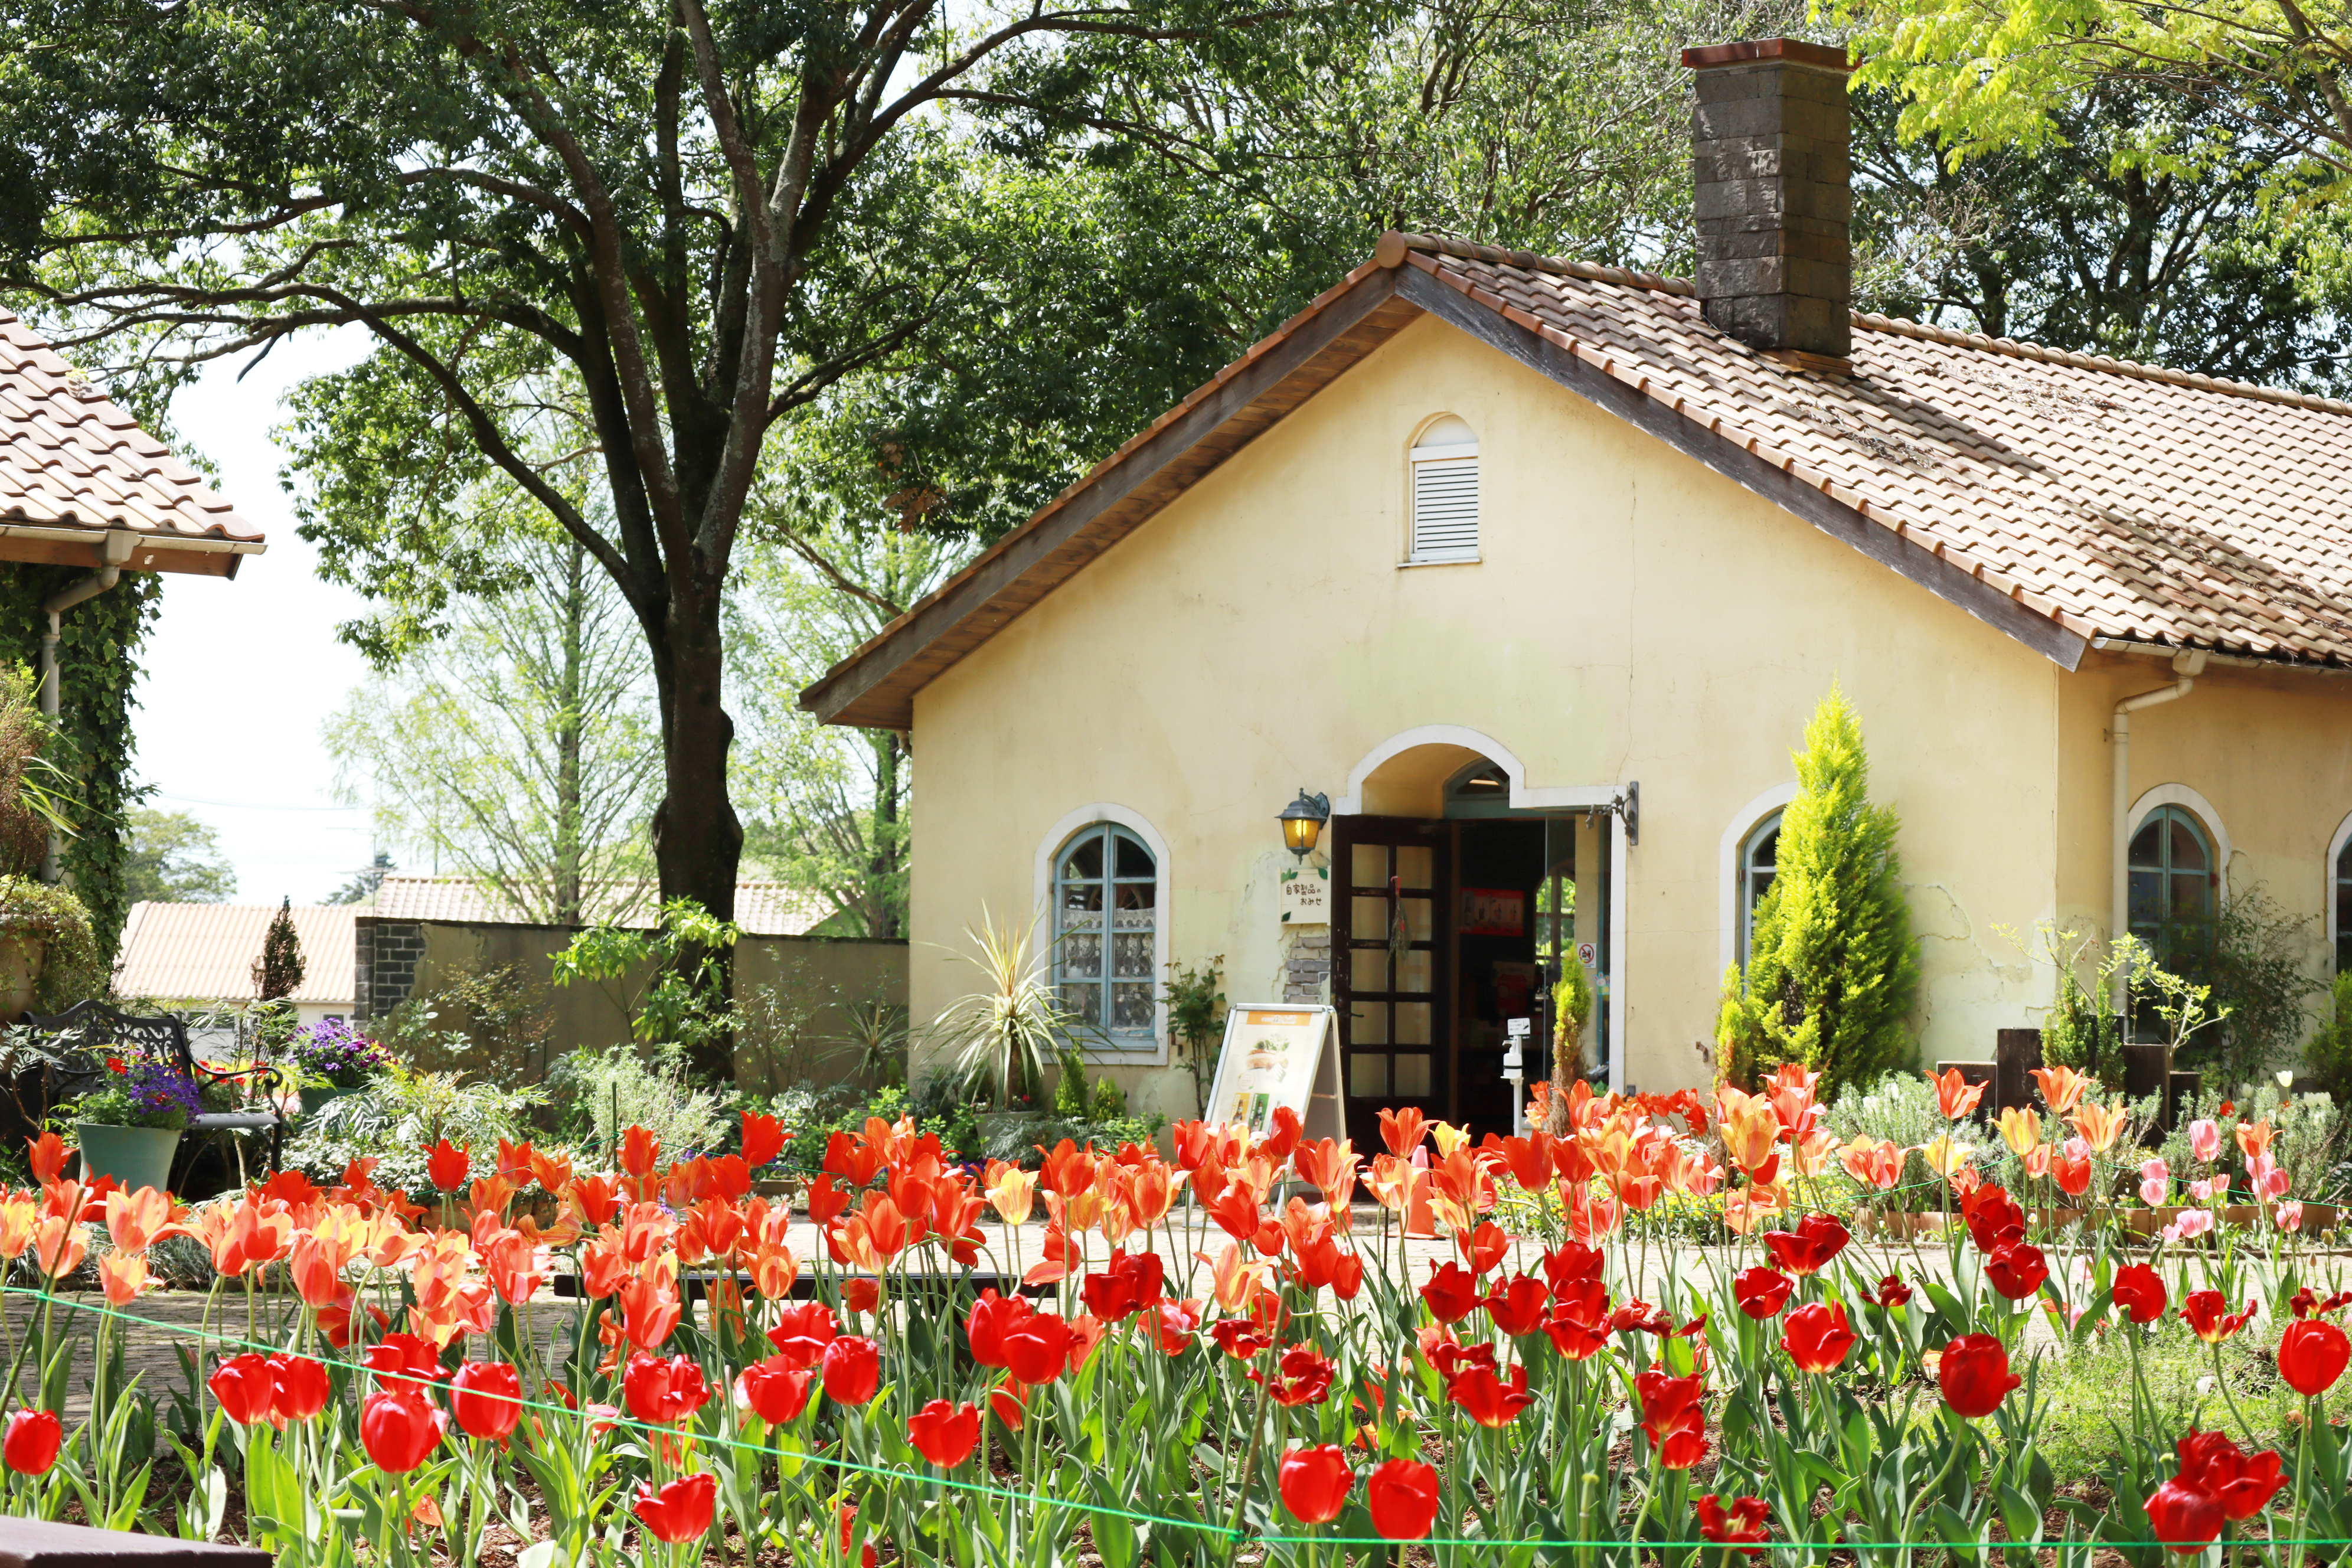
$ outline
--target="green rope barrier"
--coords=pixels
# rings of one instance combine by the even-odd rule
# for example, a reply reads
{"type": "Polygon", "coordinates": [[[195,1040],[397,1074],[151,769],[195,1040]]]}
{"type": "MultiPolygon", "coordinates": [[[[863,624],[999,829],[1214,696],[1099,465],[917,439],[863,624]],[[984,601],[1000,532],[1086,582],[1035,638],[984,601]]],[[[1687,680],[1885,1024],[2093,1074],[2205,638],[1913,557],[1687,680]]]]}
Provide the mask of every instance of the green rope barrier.
{"type": "MultiPolygon", "coordinates": [[[[691,1435],[715,1447],[825,1467],[839,1471],[1061,1510],[1158,1528],[1196,1531],[1227,1539],[1280,1545],[1396,1546],[1396,1538],[1260,1533],[1220,1523],[1182,1519],[885,1467],[811,1452],[792,1452],[724,1434],[691,1435]]],[[[1760,1549],[1811,1547],[1838,1551],[1912,1551],[1925,1545],[1957,1552],[1996,1551],[2024,1545],[2034,1549],[2073,1543],[2116,1549],[2165,1548],[2167,1543],[2072,1536],[2033,1542],[2009,1541],[1961,1544],[1925,1538],[1916,1542],[1837,1541],[1798,1542],[1769,1540],[1751,1543],[1760,1549]]],[[[1489,1549],[1597,1550],[1633,1547],[1637,1551],[1723,1549],[1727,1543],[1710,1540],[1511,1539],[1483,1537],[1422,1537],[1409,1545],[1489,1549]]],[[[167,1332],[197,1335],[215,1344],[260,1353],[288,1353],[285,1348],[150,1318],[46,1291],[8,1285],[0,1293],[13,1299],[46,1303],[167,1332]]],[[[2352,1546],[2352,1538],[2283,1538],[2239,1537],[2238,1545],[2305,1548],[2352,1546]]],[[[586,1412],[555,1401],[487,1396],[525,1410],[584,1419],[586,1412]]],[[[677,1427],[644,1422],[617,1410],[610,1419],[595,1418],[609,1427],[676,1436],[677,1427]]],[[[437,1386],[437,1380],[403,1373],[376,1373],[380,1381],[404,1381],[437,1386]]],[[[369,1370],[358,1362],[341,1362],[355,1372],[369,1370]]]]}

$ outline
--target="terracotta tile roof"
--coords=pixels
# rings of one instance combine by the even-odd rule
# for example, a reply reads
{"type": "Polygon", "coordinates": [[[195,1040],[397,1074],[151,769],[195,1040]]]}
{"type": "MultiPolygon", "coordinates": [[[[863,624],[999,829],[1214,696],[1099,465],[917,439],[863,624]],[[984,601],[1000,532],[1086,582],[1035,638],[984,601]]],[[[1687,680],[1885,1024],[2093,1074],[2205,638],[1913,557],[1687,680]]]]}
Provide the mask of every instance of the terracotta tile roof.
{"type": "Polygon", "coordinates": [[[2070,667],[2091,638],[2175,645],[2275,661],[2352,666],[2352,404],[1861,314],[1850,363],[1763,355],[1707,325],[1687,281],[1423,236],[1389,233],[1369,261],[1124,446],[802,693],[802,704],[829,722],[908,729],[916,690],[1063,583],[1194,481],[1426,310],[1437,310],[1491,341],[1542,350],[1545,372],[2070,667]]]}
{"type": "MultiPolygon", "coordinates": [[[[474,879],[394,874],[383,879],[373,907],[360,911],[387,920],[487,924],[518,923],[510,907],[474,879]]],[[[736,884],[736,921],[748,935],[803,935],[835,911],[823,898],[777,882],[748,880],[736,884]]],[[[592,918],[614,919],[633,927],[650,927],[658,890],[651,881],[631,880],[604,886],[589,900],[592,918]]]]}
{"type": "Polygon", "coordinates": [[[1858,314],[1850,377],[1794,367],[1750,350],[1706,325],[1687,287],[1446,242],[1425,242],[1403,259],[1471,299],[1941,558],[2077,635],[2186,646],[2274,659],[2352,664],[2352,404],[1858,314]]]}
{"type": "MultiPolygon", "coordinates": [[[[113,984],[117,995],[172,1002],[252,1000],[256,994],[250,969],[261,952],[265,933],[279,907],[182,902],[141,902],[133,905],[121,936],[113,984]]],[[[295,906],[290,911],[304,960],[304,981],[292,998],[296,1003],[350,1007],[355,995],[355,908],[349,906],[295,906]]]]}
{"type": "Polygon", "coordinates": [[[263,536],[117,405],[109,401],[14,313],[0,308],[0,538],[37,538],[126,530],[136,535],[133,556],[121,564],[156,570],[155,557],[213,556],[214,562],[192,567],[175,559],[161,569],[231,571],[237,554],[258,552],[263,536]]]}

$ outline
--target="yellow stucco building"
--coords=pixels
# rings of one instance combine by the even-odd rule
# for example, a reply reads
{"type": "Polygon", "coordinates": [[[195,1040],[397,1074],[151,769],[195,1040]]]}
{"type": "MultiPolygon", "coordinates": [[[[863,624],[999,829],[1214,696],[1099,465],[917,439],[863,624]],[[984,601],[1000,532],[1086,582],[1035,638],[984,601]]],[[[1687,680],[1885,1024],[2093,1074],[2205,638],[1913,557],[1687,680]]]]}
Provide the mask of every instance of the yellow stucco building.
{"type": "Polygon", "coordinates": [[[1923,974],[1915,1022],[1924,1059],[1988,1058],[1998,1029],[2037,1024],[2055,978],[2001,933],[2047,921],[2102,933],[2126,918],[2149,935],[2253,884],[2313,922],[2312,966],[2332,965],[2339,886],[2352,876],[2351,405],[1845,312],[1843,59],[1777,41],[1696,51],[1702,268],[1694,284],[1415,236],[1387,235],[1371,259],[834,671],[803,700],[828,721],[911,730],[917,758],[911,1005],[919,1026],[973,984],[966,931],[987,912],[1036,925],[1039,952],[1141,1107],[1192,1114],[1191,1078],[1171,1068],[1159,984],[1171,963],[1222,957],[1234,1002],[1329,999],[1339,1007],[1352,1121],[1375,1104],[1413,1103],[1489,1128],[1507,1121],[1501,1033],[1552,959],[1586,962],[1604,989],[1596,1041],[1612,1083],[1654,1090],[1703,1082],[1723,970],[1738,957],[1806,718],[1835,680],[1864,723],[1876,799],[1894,805],[1923,974]],[[1284,921],[1281,810],[1304,790],[1331,813],[1307,868],[1329,868],[1329,926],[1284,921]]]}

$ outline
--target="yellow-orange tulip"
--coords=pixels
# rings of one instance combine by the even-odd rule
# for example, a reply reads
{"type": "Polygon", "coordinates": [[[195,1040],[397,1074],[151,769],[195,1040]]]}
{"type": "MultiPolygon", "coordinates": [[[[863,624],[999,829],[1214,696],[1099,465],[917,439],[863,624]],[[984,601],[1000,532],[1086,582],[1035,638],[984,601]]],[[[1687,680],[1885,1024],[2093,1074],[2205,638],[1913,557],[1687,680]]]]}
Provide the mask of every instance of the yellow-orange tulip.
{"type": "Polygon", "coordinates": [[[2081,1101],[2091,1082],[2087,1076],[2075,1069],[2063,1066],[2033,1069],[2032,1074],[2050,1111],[2062,1117],[2072,1111],[2081,1101]]]}
{"type": "Polygon", "coordinates": [[[1971,1146],[1958,1142],[1948,1134],[1943,1134],[1921,1147],[1920,1151],[1930,1167],[1941,1177],[1950,1180],[1955,1171],[1966,1166],[1974,1151],[1971,1146]]]}
{"type": "Polygon", "coordinates": [[[1998,1125],[2002,1137],[2012,1152],[2021,1157],[2026,1155],[2041,1142],[2041,1127],[2039,1116],[2032,1111],[2012,1107],[2003,1109],[2000,1114],[1998,1125]]]}
{"type": "Polygon", "coordinates": [[[2125,1110],[2102,1106],[2095,1103],[2086,1103],[2080,1107],[2071,1120],[2074,1130],[2095,1152],[2104,1152],[2113,1146],[2128,1120],[2125,1110]]]}
{"type": "Polygon", "coordinates": [[[2275,1132],[2266,1120],[2252,1122],[2240,1121],[2234,1129],[2236,1141],[2246,1159],[2252,1160],[2267,1153],[2275,1132]]]}

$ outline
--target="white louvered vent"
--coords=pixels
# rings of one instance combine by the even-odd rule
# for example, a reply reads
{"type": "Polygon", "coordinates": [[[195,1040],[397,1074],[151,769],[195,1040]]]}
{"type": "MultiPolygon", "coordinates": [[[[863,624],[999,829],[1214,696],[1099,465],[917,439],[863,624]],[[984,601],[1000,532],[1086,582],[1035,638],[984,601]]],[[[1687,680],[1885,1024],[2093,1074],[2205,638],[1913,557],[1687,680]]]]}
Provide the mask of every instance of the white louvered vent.
{"type": "Polygon", "coordinates": [[[1479,497],[1477,448],[1475,442],[1454,446],[1417,447],[1412,458],[1412,517],[1410,561],[1416,563],[1478,560],[1479,497]]]}

